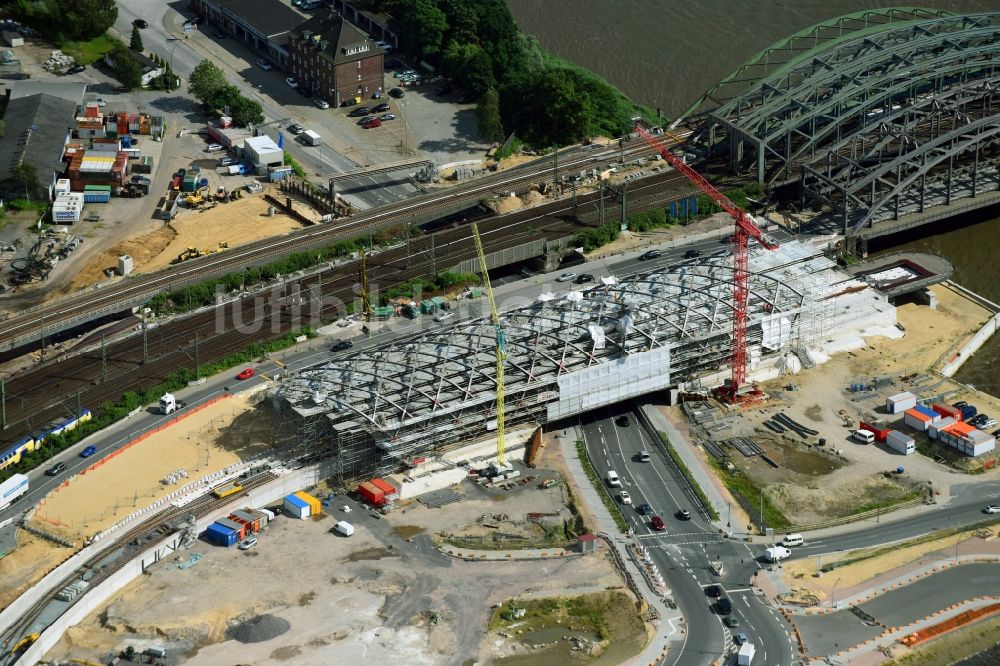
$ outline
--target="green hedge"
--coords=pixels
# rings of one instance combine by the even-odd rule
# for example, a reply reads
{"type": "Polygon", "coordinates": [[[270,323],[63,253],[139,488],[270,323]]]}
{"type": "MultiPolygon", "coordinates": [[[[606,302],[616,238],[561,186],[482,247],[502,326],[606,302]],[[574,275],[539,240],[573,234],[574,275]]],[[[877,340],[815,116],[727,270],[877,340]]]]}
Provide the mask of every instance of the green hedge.
{"type": "Polygon", "coordinates": [[[685,478],[712,521],[719,521],[719,515],[707,497],[678,453],[671,444],[666,434],[662,431],[658,431],[661,444],[670,458],[685,478]]]}
{"type": "Polygon", "coordinates": [[[597,491],[603,503],[610,513],[621,532],[627,532],[629,527],[621,513],[620,508],[608,492],[603,481],[592,465],[587,452],[585,442],[581,440],[577,440],[576,445],[578,456],[586,474],[591,483],[597,491]]]}
{"type": "MultiPolygon", "coordinates": [[[[54,456],[77,443],[86,437],[123,419],[134,410],[158,402],[163,394],[180,390],[196,379],[194,371],[182,367],[159,384],[146,390],[125,392],[117,402],[103,404],[97,409],[92,408],[93,418],[69,432],[47,437],[42,447],[24,456],[19,464],[0,471],[0,483],[15,473],[23,473],[41,465],[54,456]]],[[[217,362],[200,366],[199,376],[208,376],[251,361],[255,356],[288,348],[295,344],[295,338],[304,335],[315,337],[315,332],[308,328],[303,328],[271,341],[258,344],[226,357],[217,362]]]]}

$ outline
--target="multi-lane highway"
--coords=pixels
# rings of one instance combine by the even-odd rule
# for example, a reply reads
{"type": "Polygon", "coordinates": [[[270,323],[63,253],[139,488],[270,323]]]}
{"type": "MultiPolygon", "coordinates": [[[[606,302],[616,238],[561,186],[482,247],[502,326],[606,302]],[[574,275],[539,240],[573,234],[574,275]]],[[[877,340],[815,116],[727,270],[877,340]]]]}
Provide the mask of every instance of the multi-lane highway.
{"type": "Polygon", "coordinates": [[[600,409],[581,418],[580,425],[590,459],[599,475],[613,469],[622,480],[623,487],[631,496],[632,504],[619,506],[637,541],[647,548],[672,590],[674,600],[685,617],[687,628],[681,649],[671,651],[664,663],[672,666],[713,664],[719,657],[736,650],[733,634],[743,632],[758,646],[757,663],[768,666],[787,666],[795,660],[790,628],[783,618],[763,602],[749,585],[757,565],[756,554],[744,543],[725,539],[692,502],[682,477],[677,474],[639,414],[622,407],[600,409]],[[732,615],[739,623],[734,627],[726,626],[713,598],[708,595],[707,588],[717,584],[732,602],[732,615]],[[656,531],[637,508],[648,503],[666,524],[666,531],[656,531]],[[723,575],[716,576],[708,566],[711,561],[723,561],[723,575]],[[675,513],[686,508],[691,514],[691,520],[681,520],[675,513]],[[651,455],[649,462],[640,462],[639,451],[648,451],[651,455]],[[628,415],[628,426],[621,418],[628,415]]]}

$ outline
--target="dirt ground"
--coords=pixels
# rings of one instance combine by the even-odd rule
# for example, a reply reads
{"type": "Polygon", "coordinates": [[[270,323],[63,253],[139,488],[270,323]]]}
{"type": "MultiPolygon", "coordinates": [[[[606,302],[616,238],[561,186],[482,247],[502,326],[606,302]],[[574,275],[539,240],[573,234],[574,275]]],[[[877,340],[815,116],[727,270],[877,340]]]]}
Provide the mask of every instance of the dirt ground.
{"type": "Polygon", "coordinates": [[[40,580],[52,569],[75,553],[72,549],[59,547],[52,543],[34,536],[22,530],[17,531],[17,548],[0,559],[0,608],[4,608],[12,602],[21,594],[40,580]]]}
{"type": "MultiPolygon", "coordinates": [[[[989,317],[989,312],[942,284],[932,288],[939,298],[936,311],[915,303],[902,303],[897,309],[897,319],[906,331],[901,340],[873,334],[865,338],[866,347],[836,354],[814,368],[758,384],[771,398],[760,406],[725,416],[731,426],[711,438],[721,441],[736,436],[751,436],[781,467],[775,470],[759,458],[745,458],[735,450],[729,451],[734,463],[765,487],[767,493],[794,525],[806,525],[851,513],[863,507],[913,496],[917,489],[932,486],[937,494],[947,496],[951,485],[969,480],[937,461],[923,455],[902,456],[882,445],[865,446],[852,441],[850,434],[866,414],[893,423],[906,433],[911,430],[901,424],[901,417],[884,414],[886,396],[909,390],[922,397],[945,396],[950,403],[964,398],[988,414],[1000,413],[1000,400],[927,373],[943,357],[948,358],[989,317]],[[801,424],[819,431],[819,435],[804,440],[790,431],[777,436],[761,424],[780,411],[801,424]],[[894,383],[877,391],[852,394],[848,387],[855,382],[871,383],[876,375],[891,375],[894,383]],[[906,473],[889,479],[881,474],[902,465],[906,473]],[[817,451],[818,438],[827,440],[823,451],[817,451]],[[795,391],[784,390],[788,383],[795,384],[795,391]]],[[[1000,473],[991,469],[984,478],[997,478],[1000,473]]]]}
{"type": "Polygon", "coordinates": [[[192,414],[171,427],[150,436],[99,467],[73,479],[43,500],[34,518],[39,527],[69,539],[80,540],[103,529],[136,510],[144,507],[189,482],[234,463],[269,445],[260,435],[260,420],[245,397],[229,397],[192,414]],[[169,486],[161,482],[169,473],[186,469],[189,476],[169,486]],[[242,440],[242,446],[232,446],[242,440]]]}
{"type": "MultiPolygon", "coordinates": [[[[154,232],[126,239],[90,261],[78,274],[64,291],[68,293],[106,279],[104,269],[117,266],[117,258],[125,253],[133,257],[137,272],[151,272],[164,268],[189,246],[205,250],[215,250],[221,241],[227,243],[230,248],[259,239],[285,234],[302,226],[289,216],[277,212],[272,218],[266,215],[268,205],[261,195],[255,195],[209,209],[199,210],[183,209],[175,219],[154,232]]],[[[297,206],[304,213],[316,213],[301,203],[297,206]]]]}
{"type": "MultiPolygon", "coordinates": [[[[507,496],[493,497],[467,483],[462,486],[468,498],[439,510],[412,503],[377,521],[349,499],[338,497],[320,519],[300,521],[281,515],[260,535],[257,547],[249,552],[197,543],[192,550],[204,556],[194,567],[180,571],[175,560],[164,560],[69,632],[47,658],[100,659],[131,644],[139,649],[154,645],[167,646],[175,664],[209,665],[233,664],[237,653],[242,664],[288,663],[312,665],[406,658],[406,664],[465,664],[479,652],[491,605],[515,595],[560,595],[619,588],[623,584],[609,563],[601,556],[574,557],[548,561],[467,562],[451,558],[434,548],[430,536],[472,521],[481,514],[502,511],[513,516],[531,511],[544,492],[531,486],[507,496]],[[274,624],[289,624],[285,632],[257,643],[235,640],[237,624],[264,615],[274,624]],[[355,525],[356,535],[346,539],[330,533],[334,521],[348,519],[355,525]],[[356,508],[348,516],[341,512],[344,504],[356,508]]],[[[187,560],[191,552],[184,551],[178,559],[187,560]]]]}
{"type": "Polygon", "coordinates": [[[546,197],[536,190],[531,190],[521,196],[509,197],[501,197],[495,200],[492,206],[495,211],[499,214],[505,214],[520,209],[537,205],[546,201],[546,197]]]}

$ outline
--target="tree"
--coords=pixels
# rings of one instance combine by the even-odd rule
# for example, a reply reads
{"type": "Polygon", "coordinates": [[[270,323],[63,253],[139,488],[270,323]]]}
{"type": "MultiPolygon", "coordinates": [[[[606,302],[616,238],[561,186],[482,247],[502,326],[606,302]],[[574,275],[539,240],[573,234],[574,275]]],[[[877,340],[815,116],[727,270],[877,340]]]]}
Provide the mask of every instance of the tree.
{"type": "Polygon", "coordinates": [[[478,97],[495,85],[492,63],[488,54],[478,45],[469,43],[461,44],[452,40],[445,51],[442,61],[442,68],[447,75],[462,82],[463,86],[478,97]]]}
{"type": "Polygon", "coordinates": [[[504,135],[500,113],[499,96],[495,88],[490,88],[482,95],[477,106],[476,114],[479,132],[482,138],[488,141],[498,143],[504,141],[504,135]]]}
{"type": "Polygon", "coordinates": [[[531,72],[523,76],[505,90],[501,102],[501,113],[507,128],[516,130],[520,136],[533,145],[540,147],[573,143],[588,135],[594,122],[594,111],[590,98],[582,94],[570,70],[553,68],[531,72]]]}
{"type": "Polygon", "coordinates": [[[141,52],[144,50],[143,44],[140,32],[137,26],[133,26],[131,36],[129,48],[134,51],[141,52]]]}
{"type": "Polygon", "coordinates": [[[104,34],[114,23],[118,16],[118,11],[115,0],[52,0],[49,19],[54,23],[53,28],[62,32],[68,37],[75,40],[86,41],[104,34]]]}
{"type": "Polygon", "coordinates": [[[404,37],[410,50],[423,55],[433,55],[440,51],[445,31],[448,26],[445,14],[437,6],[433,0],[400,0],[397,5],[400,20],[407,28],[404,37]]]}
{"type": "Polygon", "coordinates": [[[219,95],[228,85],[224,72],[210,60],[205,59],[195,67],[190,76],[188,91],[208,109],[218,108],[219,95]]]}
{"type": "Polygon", "coordinates": [[[255,125],[264,122],[264,117],[260,103],[255,100],[247,98],[241,95],[235,102],[230,104],[230,112],[234,124],[239,127],[245,127],[252,124],[255,125]]]}
{"type": "Polygon", "coordinates": [[[33,192],[37,190],[39,186],[37,171],[32,164],[26,162],[22,162],[11,168],[11,179],[24,187],[25,193],[25,198],[30,201],[31,198],[29,192],[33,192]]]}
{"type": "Polygon", "coordinates": [[[112,68],[115,76],[124,87],[129,90],[140,87],[142,82],[142,68],[137,59],[133,56],[131,51],[121,42],[117,42],[110,54],[113,64],[112,68]]]}

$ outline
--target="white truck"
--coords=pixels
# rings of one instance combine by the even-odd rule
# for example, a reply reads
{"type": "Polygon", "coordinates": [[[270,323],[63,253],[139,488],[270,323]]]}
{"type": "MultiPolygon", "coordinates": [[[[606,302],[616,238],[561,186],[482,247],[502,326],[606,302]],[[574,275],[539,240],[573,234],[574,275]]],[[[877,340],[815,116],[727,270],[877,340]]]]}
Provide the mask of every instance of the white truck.
{"type": "Polygon", "coordinates": [[[737,653],[737,666],[751,666],[753,658],[755,655],[756,649],[754,644],[748,642],[741,645],[737,653]]]}
{"type": "Polygon", "coordinates": [[[778,562],[789,557],[791,555],[791,551],[787,548],[782,546],[774,546],[766,549],[763,555],[764,559],[769,562],[778,562]]]}
{"type": "Polygon", "coordinates": [[[319,134],[312,130],[306,130],[300,135],[304,144],[312,146],[316,146],[321,145],[322,140],[319,134]]]}
{"type": "Polygon", "coordinates": [[[176,396],[170,393],[165,393],[160,400],[160,410],[162,414],[166,415],[186,407],[186,402],[176,399],[176,396]]]}

